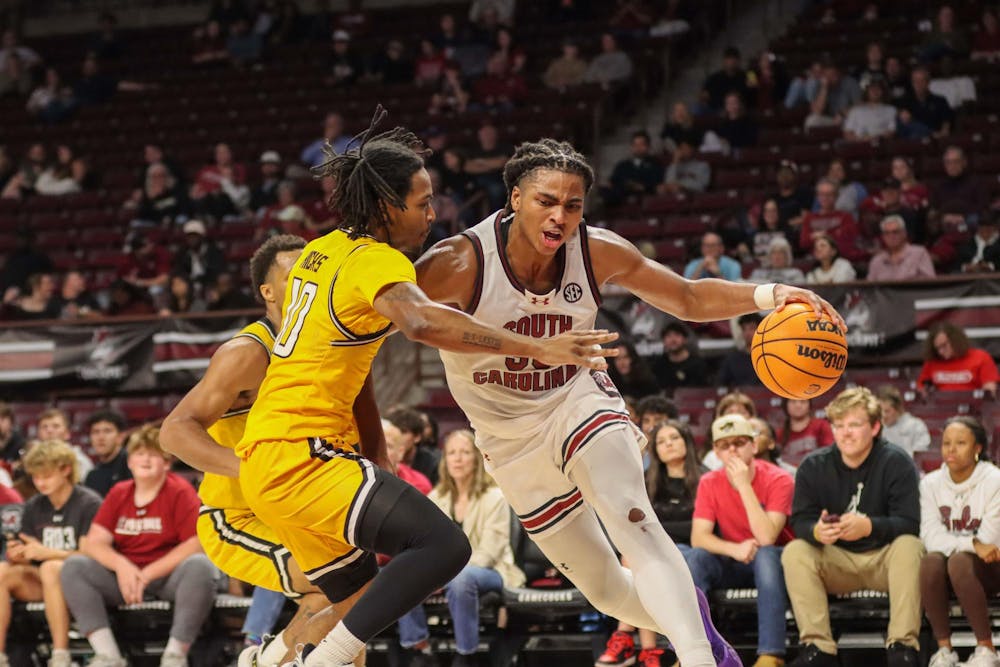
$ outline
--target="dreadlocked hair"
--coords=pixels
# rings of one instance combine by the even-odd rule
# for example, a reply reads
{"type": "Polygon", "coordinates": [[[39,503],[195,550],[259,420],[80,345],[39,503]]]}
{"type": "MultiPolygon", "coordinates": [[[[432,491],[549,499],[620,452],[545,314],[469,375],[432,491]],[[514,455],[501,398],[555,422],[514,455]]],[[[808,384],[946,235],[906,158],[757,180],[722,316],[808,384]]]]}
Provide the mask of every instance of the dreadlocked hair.
{"type": "Polygon", "coordinates": [[[352,240],[371,233],[379,227],[387,229],[390,225],[389,207],[406,210],[406,198],[410,191],[412,175],[424,167],[424,158],[431,153],[412,132],[400,127],[375,135],[375,131],[388,112],[379,104],[368,129],[351,139],[344,153],[337,155],[329,141],[324,146],[325,162],[312,169],[316,178],[332,177],[335,186],[327,201],[328,207],[341,218],[338,227],[346,232],[352,240]]]}
{"type": "Polygon", "coordinates": [[[508,198],[507,208],[510,213],[510,195],[514,186],[519,185],[524,178],[539,169],[551,169],[577,175],[583,179],[585,191],[589,191],[594,181],[594,172],[586,158],[568,143],[544,137],[541,141],[522,143],[504,166],[503,176],[508,198]]]}

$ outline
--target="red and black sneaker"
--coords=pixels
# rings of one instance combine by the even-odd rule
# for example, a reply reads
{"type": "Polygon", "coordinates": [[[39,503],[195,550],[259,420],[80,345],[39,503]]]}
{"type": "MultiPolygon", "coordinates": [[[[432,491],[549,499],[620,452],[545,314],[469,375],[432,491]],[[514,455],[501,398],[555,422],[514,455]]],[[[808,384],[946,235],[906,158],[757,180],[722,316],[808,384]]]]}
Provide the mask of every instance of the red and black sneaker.
{"type": "Polygon", "coordinates": [[[637,662],[637,667],[662,667],[661,661],[661,657],[665,652],[661,649],[656,648],[652,649],[643,649],[639,652],[637,662]]]}
{"type": "Polygon", "coordinates": [[[601,655],[595,663],[595,667],[628,667],[636,663],[636,654],[634,641],[632,635],[629,633],[617,631],[612,634],[607,643],[605,652],[601,655]]]}

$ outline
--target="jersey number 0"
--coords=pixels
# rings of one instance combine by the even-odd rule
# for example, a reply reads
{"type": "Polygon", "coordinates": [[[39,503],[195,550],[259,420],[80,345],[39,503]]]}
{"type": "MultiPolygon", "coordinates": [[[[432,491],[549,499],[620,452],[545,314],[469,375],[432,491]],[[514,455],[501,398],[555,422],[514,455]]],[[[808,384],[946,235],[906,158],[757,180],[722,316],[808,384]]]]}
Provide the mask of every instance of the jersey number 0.
{"type": "Polygon", "coordinates": [[[309,311],[318,291],[318,285],[313,282],[305,281],[296,277],[292,281],[290,298],[281,329],[275,342],[272,353],[277,356],[283,358],[290,356],[294,349],[309,311]]]}

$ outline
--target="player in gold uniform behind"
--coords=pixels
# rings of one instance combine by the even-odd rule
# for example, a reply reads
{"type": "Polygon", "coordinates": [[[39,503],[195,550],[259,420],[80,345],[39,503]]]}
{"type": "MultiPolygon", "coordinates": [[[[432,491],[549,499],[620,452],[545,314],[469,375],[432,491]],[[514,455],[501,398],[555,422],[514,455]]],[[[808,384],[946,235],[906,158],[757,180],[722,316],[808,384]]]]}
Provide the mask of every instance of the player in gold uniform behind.
{"type": "Polygon", "coordinates": [[[467,562],[471,551],[463,532],[424,496],[358,453],[359,434],[351,416],[352,404],[368,378],[372,360],[393,324],[410,339],[455,352],[491,352],[506,356],[530,357],[548,364],[570,364],[603,369],[613,352],[599,347],[617,336],[603,332],[570,332],[553,338],[535,339],[487,326],[458,310],[432,302],[417,286],[411,260],[421,249],[434,219],[431,182],[423,163],[425,149],[414,135],[399,128],[376,136],[374,130],[384,113],[379,109],[370,129],[355,139],[345,154],[333,155],[317,171],[338,183],[328,203],[341,219],[340,228],[308,244],[289,276],[282,326],[274,346],[272,360],[236,452],[241,457],[240,482],[248,504],[261,519],[274,528],[310,580],[335,603],[370,585],[339,624],[314,648],[308,647],[295,660],[309,667],[339,667],[350,664],[368,640],[453,578],[467,562]],[[380,572],[376,570],[374,552],[394,557],[380,572]]]}
{"type": "MultiPolygon", "coordinates": [[[[254,514],[245,501],[238,479],[239,461],[233,450],[244,434],[247,416],[267,369],[281,315],[281,308],[289,271],[307,243],[298,236],[280,235],[267,240],[251,258],[251,279],[267,314],[248,325],[216,351],[203,378],[165,419],[161,433],[161,443],[182,460],[206,473],[198,491],[202,504],[197,527],[200,541],[208,556],[221,569],[234,578],[286,595],[297,600],[300,607],[286,629],[260,646],[247,647],[240,656],[238,667],[275,667],[286,658],[287,646],[305,640],[319,641],[332,627],[352,600],[342,603],[337,609],[316,615],[331,604],[318,588],[310,584],[277,534],[254,514]]],[[[370,389],[360,393],[355,405],[359,423],[365,424],[366,439],[381,439],[378,410],[370,389]]]]}

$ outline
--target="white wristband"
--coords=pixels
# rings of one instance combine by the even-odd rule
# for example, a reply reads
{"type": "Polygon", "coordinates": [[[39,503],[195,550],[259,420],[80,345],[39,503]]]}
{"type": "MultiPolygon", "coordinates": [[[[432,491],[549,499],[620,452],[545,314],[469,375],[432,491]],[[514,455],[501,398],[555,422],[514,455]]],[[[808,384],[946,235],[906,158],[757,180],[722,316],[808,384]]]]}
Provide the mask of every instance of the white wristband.
{"type": "Polygon", "coordinates": [[[774,309],[776,304],[774,294],[776,283],[759,284],[754,291],[754,302],[758,309],[765,310],[769,310],[774,309]]]}

